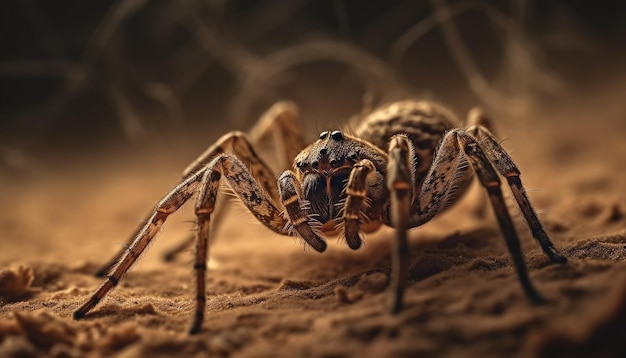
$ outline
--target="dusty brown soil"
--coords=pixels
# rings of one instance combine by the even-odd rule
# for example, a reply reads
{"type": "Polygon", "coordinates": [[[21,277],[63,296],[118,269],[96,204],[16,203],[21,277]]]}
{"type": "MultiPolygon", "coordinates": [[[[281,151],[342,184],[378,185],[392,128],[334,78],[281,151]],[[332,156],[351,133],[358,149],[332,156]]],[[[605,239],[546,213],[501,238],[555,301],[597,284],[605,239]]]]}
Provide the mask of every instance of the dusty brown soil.
{"type": "Polygon", "coordinates": [[[242,209],[231,211],[212,248],[206,319],[201,333],[191,337],[186,334],[194,302],[191,252],[172,263],[161,262],[160,255],[193,229],[191,208],[172,216],[157,241],[114,291],[83,320],[73,321],[72,312],[102,281],[90,274],[113,254],[134,229],[142,215],[177,181],[177,174],[194,156],[187,150],[167,148],[133,153],[108,152],[64,167],[45,178],[4,182],[0,190],[3,213],[0,217],[0,356],[206,356],[310,356],[314,357],[385,356],[455,357],[464,356],[626,356],[626,107],[624,82],[616,81],[595,89],[592,95],[572,95],[521,121],[508,121],[499,129],[523,172],[523,178],[542,219],[555,242],[571,260],[565,265],[551,264],[532,239],[513,203],[509,205],[520,233],[531,278],[548,302],[533,306],[522,293],[493,216],[475,204],[476,192],[439,219],[411,232],[412,258],[405,310],[395,317],[387,314],[390,229],[368,235],[365,246],[355,253],[331,237],[326,254],[306,250],[292,239],[271,234],[242,209]]]}

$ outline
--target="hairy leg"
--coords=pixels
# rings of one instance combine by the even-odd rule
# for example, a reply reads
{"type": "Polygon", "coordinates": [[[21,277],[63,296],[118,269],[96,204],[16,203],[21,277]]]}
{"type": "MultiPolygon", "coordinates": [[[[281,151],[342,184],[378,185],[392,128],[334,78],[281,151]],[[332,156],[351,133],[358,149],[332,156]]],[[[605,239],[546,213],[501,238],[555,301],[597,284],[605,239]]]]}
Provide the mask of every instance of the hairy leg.
{"type": "Polygon", "coordinates": [[[252,175],[245,164],[232,154],[223,154],[214,158],[207,166],[203,175],[195,210],[198,222],[195,263],[194,268],[196,275],[196,306],[194,316],[190,330],[191,334],[199,332],[201,328],[206,304],[205,278],[207,269],[211,216],[215,212],[220,180],[224,178],[242,202],[260,222],[273,231],[282,234],[287,234],[287,221],[281,214],[281,209],[277,206],[272,198],[252,175]]]}
{"type": "Polygon", "coordinates": [[[207,168],[202,177],[202,178],[195,208],[195,214],[197,218],[196,240],[196,252],[194,264],[194,268],[196,279],[196,304],[192,323],[189,332],[192,334],[199,332],[203,321],[206,303],[206,277],[209,249],[209,244],[211,224],[211,215],[215,210],[215,206],[219,188],[220,178],[220,172],[207,168]]]}
{"type": "Polygon", "coordinates": [[[169,215],[173,213],[189,199],[198,188],[202,173],[198,172],[187,178],[180,184],[166,195],[159,203],[145,224],[138,230],[138,234],[123,252],[121,259],[111,274],[86,303],[74,312],[74,318],[77,319],[81,318],[90,310],[112,289],[116,286],[121,278],[131,267],[153,239],[169,215]]]}
{"type": "Polygon", "coordinates": [[[285,214],[295,230],[309,245],[319,252],[324,252],[327,246],[326,242],[317,235],[311,226],[310,220],[310,210],[304,202],[302,195],[301,185],[292,171],[287,170],[280,176],[278,181],[279,189],[280,199],[285,209],[285,214]]]}
{"type": "Polygon", "coordinates": [[[510,156],[495,139],[487,128],[480,126],[476,126],[468,128],[468,132],[475,136],[479,142],[489,160],[493,163],[500,174],[505,178],[522,213],[530,229],[533,236],[540,245],[542,249],[553,262],[562,263],[567,262],[567,258],[559,252],[551,241],[544,229],[526,193],[521,181],[521,172],[510,156]]]}
{"type": "Polygon", "coordinates": [[[343,216],[342,218],[345,238],[350,248],[354,250],[358,249],[362,243],[361,237],[359,236],[360,226],[365,219],[364,216],[366,215],[363,211],[369,204],[367,201],[368,178],[376,174],[376,169],[373,163],[369,159],[364,159],[354,165],[345,188],[346,194],[346,199],[343,208],[343,216]]]}
{"type": "Polygon", "coordinates": [[[143,252],[155,236],[169,215],[176,211],[196,192],[200,193],[195,211],[198,218],[197,245],[196,258],[194,268],[196,272],[197,288],[197,300],[196,311],[190,332],[195,333],[200,329],[204,314],[205,290],[205,276],[209,238],[210,216],[214,210],[220,179],[222,175],[244,204],[260,222],[273,231],[286,235],[287,220],[281,215],[281,210],[262,186],[253,176],[244,163],[231,154],[221,154],[215,158],[203,169],[196,171],[163,198],[156,207],[148,222],[141,229],[139,234],[125,252],[120,262],[115,268],[113,272],[88,301],[75,311],[74,316],[75,320],[81,318],[99,302],[119,281],[143,252]]]}
{"type": "Polygon", "coordinates": [[[468,157],[481,183],[488,193],[491,204],[503,234],[514,264],[520,282],[528,298],[535,303],[542,303],[543,299],[533,286],[528,276],[522,253],[519,239],[505,203],[501,189],[501,181],[495,169],[482,148],[476,140],[469,133],[460,131],[458,134],[458,140],[459,144],[468,157]]]}
{"type": "MultiPolygon", "coordinates": [[[[275,104],[262,115],[248,134],[251,145],[258,150],[265,144],[271,141],[274,145],[274,155],[278,159],[277,164],[280,170],[288,169],[294,157],[305,147],[303,135],[303,130],[297,107],[293,102],[282,101],[275,104]]],[[[195,235],[190,235],[177,245],[167,250],[163,257],[165,261],[172,261],[176,256],[190,247],[195,241],[195,235]]],[[[230,205],[220,205],[212,215],[212,232],[218,232],[221,225],[229,211],[230,205]]],[[[219,153],[208,149],[188,167],[184,172],[190,172],[219,153]]],[[[219,193],[218,203],[230,200],[228,196],[223,193],[219,193]]],[[[278,195],[274,188],[263,188],[273,195],[278,195]]],[[[277,201],[277,196],[272,197],[277,201]]]]}
{"type": "Polygon", "coordinates": [[[390,195],[390,210],[391,224],[396,229],[392,249],[392,274],[390,312],[399,313],[403,307],[403,297],[407,280],[409,261],[409,251],[407,237],[413,188],[415,187],[414,171],[413,148],[408,137],[404,135],[397,135],[391,138],[389,146],[389,160],[387,170],[387,185],[390,195]]]}
{"type": "MultiPolygon", "coordinates": [[[[253,174],[258,180],[266,192],[270,194],[274,200],[278,201],[278,190],[275,177],[270,168],[256,153],[253,142],[243,132],[230,132],[220,138],[190,165],[183,171],[183,177],[187,178],[207,165],[209,161],[218,155],[230,150],[248,166],[253,174]]],[[[276,130],[288,136],[297,137],[289,131],[281,127],[288,119],[297,118],[294,114],[295,109],[283,103],[275,105],[261,120],[264,130],[255,130],[257,139],[261,139],[265,132],[276,130]],[[271,127],[272,122],[277,127],[271,127]]],[[[96,276],[105,277],[118,262],[126,250],[126,244],[113,258],[96,271],[96,276]]],[[[194,241],[193,235],[172,249],[165,253],[165,260],[171,260],[175,256],[189,247],[194,241]]],[[[220,222],[224,213],[221,209],[217,211],[213,225],[220,222]]],[[[140,227],[133,234],[129,240],[129,245],[139,233],[140,227]]],[[[143,225],[149,220],[150,214],[142,221],[143,225]]],[[[296,145],[295,140],[289,139],[290,145],[296,145]]],[[[224,197],[220,196],[219,201],[226,201],[224,197]]],[[[291,123],[290,128],[297,125],[291,123]]]]}
{"type": "Polygon", "coordinates": [[[521,251],[520,242],[505,204],[501,189],[501,181],[496,170],[489,160],[483,149],[472,135],[463,130],[453,130],[446,134],[438,151],[435,155],[435,160],[429,173],[424,181],[410,225],[417,226],[428,221],[449,204],[455,195],[455,189],[465,177],[468,169],[467,162],[469,160],[481,184],[485,188],[512,258],[520,282],[527,296],[534,302],[542,302],[542,298],[532,285],[528,275],[521,251]]]}
{"type": "Polygon", "coordinates": [[[534,302],[543,302],[542,297],[533,286],[529,278],[521,251],[520,242],[507,209],[502,193],[500,177],[481,145],[470,133],[463,130],[458,129],[449,132],[445,135],[435,157],[433,164],[422,185],[419,196],[414,204],[414,213],[409,222],[410,227],[419,226],[430,220],[456,198],[455,188],[459,187],[467,176],[469,160],[481,184],[489,195],[490,202],[512,258],[521,285],[528,298],[534,302]]]}
{"type": "Polygon", "coordinates": [[[265,113],[262,116],[249,133],[249,137],[255,147],[263,145],[270,140],[274,143],[276,156],[278,159],[278,165],[281,171],[290,167],[294,159],[305,146],[305,141],[303,135],[303,128],[298,111],[297,106],[291,102],[283,101],[275,104],[265,113]]]}

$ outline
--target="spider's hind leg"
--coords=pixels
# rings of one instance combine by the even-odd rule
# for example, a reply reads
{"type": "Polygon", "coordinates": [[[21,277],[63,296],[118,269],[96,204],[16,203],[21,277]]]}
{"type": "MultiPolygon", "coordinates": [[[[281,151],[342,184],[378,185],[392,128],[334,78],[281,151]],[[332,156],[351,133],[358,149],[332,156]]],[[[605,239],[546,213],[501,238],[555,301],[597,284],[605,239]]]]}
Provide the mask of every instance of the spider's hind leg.
{"type": "Polygon", "coordinates": [[[520,241],[505,203],[501,188],[501,182],[498,174],[489,160],[484,150],[475,139],[468,133],[464,131],[459,131],[455,133],[460,147],[467,156],[473,167],[481,183],[486,190],[490,201],[514,264],[518,278],[528,298],[535,303],[540,303],[544,301],[542,297],[534,287],[531,282],[528,273],[522,254],[520,241]]]}
{"type": "Polygon", "coordinates": [[[427,222],[453,202],[460,193],[454,188],[459,188],[469,176],[472,167],[482,187],[487,191],[490,203],[498,222],[517,273],[519,281],[527,297],[532,301],[538,303],[544,300],[531,283],[523,257],[519,238],[507,209],[501,188],[501,181],[497,171],[492,164],[485,150],[469,132],[461,129],[457,129],[449,132],[445,135],[437,152],[430,170],[423,182],[418,197],[413,204],[409,227],[419,226],[427,222]],[[467,164],[471,162],[471,167],[467,164]]]}
{"type": "Polygon", "coordinates": [[[552,262],[561,263],[567,262],[567,258],[554,246],[544,229],[526,193],[521,181],[521,172],[510,156],[495,139],[492,133],[481,124],[468,128],[468,132],[472,134],[478,141],[489,161],[493,163],[498,172],[505,178],[522,213],[529,227],[534,238],[540,245],[542,249],[552,262]]]}

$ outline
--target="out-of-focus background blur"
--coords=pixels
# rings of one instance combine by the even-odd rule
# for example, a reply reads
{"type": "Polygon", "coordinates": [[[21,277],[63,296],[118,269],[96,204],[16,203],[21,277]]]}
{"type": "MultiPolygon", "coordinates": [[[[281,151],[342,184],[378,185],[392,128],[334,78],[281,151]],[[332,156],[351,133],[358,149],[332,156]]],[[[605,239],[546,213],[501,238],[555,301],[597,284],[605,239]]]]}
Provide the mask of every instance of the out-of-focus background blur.
{"type": "Polygon", "coordinates": [[[618,0],[594,2],[578,0],[542,1],[442,1],[279,0],[267,1],[209,0],[50,1],[7,0],[0,2],[0,172],[33,174],[44,170],[64,156],[115,146],[131,149],[194,134],[206,136],[207,145],[228,129],[246,130],[266,107],[278,99],[292,99],[300,105],[310,134],[326,123],[337,124],[360,111],[365,103],[376,104],[383,100],[412,96],[439,100],[461,114],[477,104],[509,119],[522,120],[528,112],[572,94],[578,95],[623,73],[626,48],[626,4],[618,0]]]}

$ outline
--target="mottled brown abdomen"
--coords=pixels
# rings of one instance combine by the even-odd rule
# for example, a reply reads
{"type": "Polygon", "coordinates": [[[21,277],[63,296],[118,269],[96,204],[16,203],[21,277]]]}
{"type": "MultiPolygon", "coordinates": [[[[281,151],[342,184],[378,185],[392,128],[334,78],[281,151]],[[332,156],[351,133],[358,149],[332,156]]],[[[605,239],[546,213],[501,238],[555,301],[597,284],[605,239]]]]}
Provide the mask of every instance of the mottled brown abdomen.
{"type": "Polygon", "coordinates": [[[357,130],[357,136],[377,146],[387,152],[389,140],[396,134],[406,134],[413,143],[419,165],[416,174],[418,181],[426,174],[433,160],[433,152],[446,131],[459,126],[460,122],[453,113],[441,106],[430,102],[408,101],[403,101],[389,104],[379,108],[364,118],[357,130]]]}

